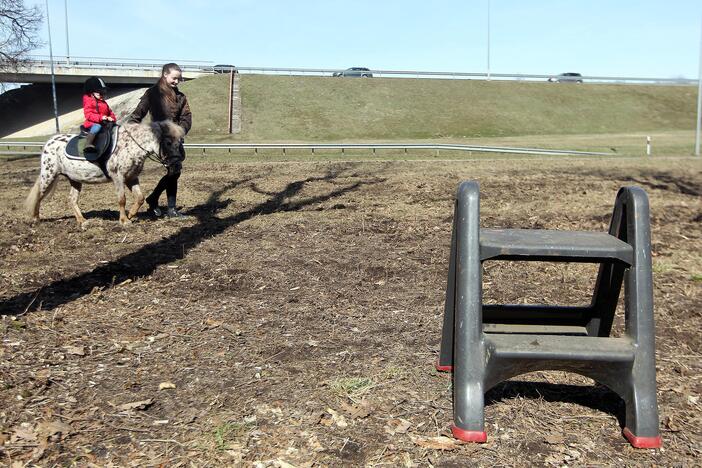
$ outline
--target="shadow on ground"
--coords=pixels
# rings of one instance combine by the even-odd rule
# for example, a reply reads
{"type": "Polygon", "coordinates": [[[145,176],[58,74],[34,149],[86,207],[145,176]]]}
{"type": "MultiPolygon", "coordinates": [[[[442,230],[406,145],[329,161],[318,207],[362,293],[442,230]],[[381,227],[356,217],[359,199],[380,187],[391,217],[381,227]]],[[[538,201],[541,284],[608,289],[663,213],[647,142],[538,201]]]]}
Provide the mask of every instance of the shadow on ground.
{"type": "MultiPolygon", "coordinates": [[[[485,404],[490,405],[514,398],[523,398],[537,400],[542,400],[547,403],[559,402],[564,403],[572,403],[606,413],[616,417],[621,428],[625,427],[625,402],[614,392],[601,384],[587,385],[557,384],[553,383],[516,380],[511,380],[500,383],[487,392],[485,396],[485,404]]],[[[544,411],[550,411],[547,406],[544,411]]],[[[520,424],[515,420],[515,425],[520,424]]]]}
{"type": "MultiPolygon", "coordinates": [[[[323,176],[314,176],[289,183],[284,189],[278,192],[265,192],[257,188],[250,178],[237,180],[212,193],[206,202],[196,206],[186,212],[197,219],[196,224],[184,227],[172,235],[155,242],[145,245],[138,250],[88,272],[69,278],[58,280],[38,289],[20,294],[0,301],[0,310],[2,314],[17,315],[36,310],[49,310],[71,302],[82,296],[89,294],[96,288],[109,288],[126,280],[150,275],[160,266],[184,258],[190,250],[204,241],[220,234],[231,227],[257,216],[272,214],[278,212],[294,211],[338,197],[355,190],[364,185],[379,183],[381,179],[372,179],[355,182],[320,195],[295,201],[289,200],[301,192],[307,183],[322,181],[330,182],[339,177],[340,172],[329,172],[323,176]],[[247,183],[251,184],[252,191],[270,196],[267,200],[249,209],[224,218],[217,218],[216,214],[230,205],[231,199],[221,200],[222,195],[228,191],[247,183]]],[[[115,216],[113,212],[92,212],[100,217],[111,219],[115,216]]]]}

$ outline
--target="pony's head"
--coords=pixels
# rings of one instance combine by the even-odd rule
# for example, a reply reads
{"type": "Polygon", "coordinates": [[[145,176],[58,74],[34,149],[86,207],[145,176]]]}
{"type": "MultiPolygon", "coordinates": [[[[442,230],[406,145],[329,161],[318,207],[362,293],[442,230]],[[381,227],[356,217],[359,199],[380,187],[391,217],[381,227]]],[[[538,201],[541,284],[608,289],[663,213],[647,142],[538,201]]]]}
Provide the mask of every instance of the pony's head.
{"type": "Polygon", "coordinates": [[[171,155],[178,154],[180,150],[180,145],[185,134],[184,129],[178,125],[170,121],[159,121],[151,123],[151,128],[158,142],[160,142],[162,154],[171,155]]]}

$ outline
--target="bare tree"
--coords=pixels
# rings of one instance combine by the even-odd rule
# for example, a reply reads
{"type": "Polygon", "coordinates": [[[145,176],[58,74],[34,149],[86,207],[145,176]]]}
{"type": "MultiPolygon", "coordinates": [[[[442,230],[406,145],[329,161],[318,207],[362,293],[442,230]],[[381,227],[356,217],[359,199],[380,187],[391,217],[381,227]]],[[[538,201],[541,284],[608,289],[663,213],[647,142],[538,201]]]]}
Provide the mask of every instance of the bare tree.
{"type": "Polygon", "coordinates": [[[25,57],[27,53],[41,45],[38,35],[43,19],[43,14],[38,6],[26,7],[23,0],[0,0],[0,67],[14,67],[25,57]]]}

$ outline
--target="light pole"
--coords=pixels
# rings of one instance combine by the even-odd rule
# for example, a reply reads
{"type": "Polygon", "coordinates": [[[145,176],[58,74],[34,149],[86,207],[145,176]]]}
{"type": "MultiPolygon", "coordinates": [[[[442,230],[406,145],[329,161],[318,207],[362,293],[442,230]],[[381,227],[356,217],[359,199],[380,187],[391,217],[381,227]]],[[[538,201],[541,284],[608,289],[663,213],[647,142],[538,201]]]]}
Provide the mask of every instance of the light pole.
{"type": "Polygon", "coordinates": [[[45,0],[48,33],[49,45],[50,57],[51,77],[52,89],[53,103],[55,119],[56,133],[60,133],[57,104],[56,90],[54,68],[51,35],[50,21],[48,0],[45,0]]]}
{"type": "Polygon", "coordinates": [[[695,147],[695,156],[700,156],[700,136],[702,124],[702,79],[702,21],[701,19],[700,38],[700,49],[699,66],[698,79],[697,112],[696,134],[695,147]]]}
{"type": "Polygon", "coordinates": [[[66,42],[66,61],[67,65],[70,65],[70,57],[69,36],[68,14],[67,0],[64,1],[65,11],[65,20],[66,42]]]}
{"type": "Polygon", "coordinates": [[[487,23],[487,80],[489,81],[491,77],[490,66],[490,16],[491,4],[491,0],[488,0],[487,23]]]}

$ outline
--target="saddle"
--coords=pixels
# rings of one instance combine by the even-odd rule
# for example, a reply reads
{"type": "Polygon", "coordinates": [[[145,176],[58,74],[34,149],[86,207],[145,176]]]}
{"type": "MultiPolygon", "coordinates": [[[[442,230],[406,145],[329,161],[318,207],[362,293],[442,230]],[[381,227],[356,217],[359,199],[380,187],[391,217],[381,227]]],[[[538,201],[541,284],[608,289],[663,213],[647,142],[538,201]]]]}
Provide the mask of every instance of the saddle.
{"type": "Polygon", "coordinates": [[[65,148],[66,155],[69,159],[78,160],[86,160],[92,162],[96,162],[102,158],[106,162],[116,147],[117,141],[117,126],[115,125],[100,131],[97,135],[94,142],[96,151],[84,154],[85,143],[85,139],[89,131],[81,125],[80,128],[81,132],[70,139],[65,148]]]}

